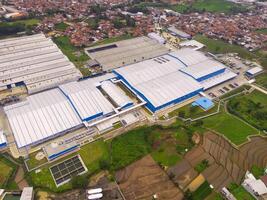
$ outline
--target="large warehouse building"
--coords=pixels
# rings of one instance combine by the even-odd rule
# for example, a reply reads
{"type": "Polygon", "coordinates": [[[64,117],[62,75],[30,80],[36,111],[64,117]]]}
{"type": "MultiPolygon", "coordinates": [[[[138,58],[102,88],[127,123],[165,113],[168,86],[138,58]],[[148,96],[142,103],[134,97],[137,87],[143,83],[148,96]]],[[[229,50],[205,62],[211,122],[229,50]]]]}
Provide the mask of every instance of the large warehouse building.
{"type": "Polygon", "coordinates": [[[85,51],[91,58],[96,60],[102,67],[104,71],[110,71],[115,68],[138,62],[168,53],[169,51],[164,45],[160,44],[156,41],[148,37],[142,36],[144,37],[139,37],[131,39],[125,40],[120,41],[109,44],[102,45],[94,47],[86,48],[85,51]]]}
{"type": "MultiPolygon", "coordinates": [[[[6,106],[4,108],[6,114],[18,148],[37,144],[79,128],[86,125],[90,126],[90,123],[112,116],[117,116],[127,108],[131,108],[134,105],[130,98],[115,84],[111,80],[115,76],[112,74],[108,74],[98,77],[92,78],[77,82],[77,81],[72,82],[61,85],[57,88],[31,95],[27,97],[27,100],[12,105],[6,106]],[[102,92],[103,89],[105,93],[102,92]],[[114,102],[117,104],[112,104],[114,102]]],[[[114,121],[104,125],[109,129],[114,121]]]]}
{"type": "Polygon", "coordinates": [[[63,83],[79,79],[82,75],[79,71],[58,48],[53,42],[42,34],[35,35],[1,40],[0,45],[0,89],[5,89],[21,85],[26,85],[29,93],[38,92],[45,89],[51,88],[63,83]]]}
{"type": "Polygon", "coordinates": [[[206,56],[204,53],[187,49],[183,49],[175,52],[169,53],[123,67],[114,69],[114,73],[110,73],[92,78],[62,84],[53,89],[28,96],[26,101],[7,106],[4,109],[7,115],[18,148],[40,143],[55,137],[85,126],[90,127],[96,126],[100,132],[109,128],[114,124],[119,121],[123,124],[129,124],[138,121],[138,117],[131,111],[144,105],[153,113],[176,104],[183,102],[214,86],[231,79],[237,75],[230,71],[224,65],[206,56]],[[130,98],[120,86],[118,85],[123,84],[133,92],[140,101],[130,98]]]}
{"type": "Polygon", "coordinates": [[[147,102],[146,106],[150,111],[154,112],[175,104],[180,103],[195,96],[201,92],[230,79],[234,78],[236,74],[230,71],[222,64],[208,57],[204,53],[188,49],[183,49],[168,54],[124,67],[114,70],[114,72],[121,81],[134,93],[141,99],[147,102]]]}

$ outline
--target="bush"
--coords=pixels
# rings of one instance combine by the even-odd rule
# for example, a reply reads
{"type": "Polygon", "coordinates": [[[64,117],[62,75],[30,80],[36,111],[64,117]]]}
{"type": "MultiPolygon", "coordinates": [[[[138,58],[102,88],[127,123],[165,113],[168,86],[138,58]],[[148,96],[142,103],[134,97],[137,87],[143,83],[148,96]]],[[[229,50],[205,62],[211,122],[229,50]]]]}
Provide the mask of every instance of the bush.
{"type": "Polygon", "coordinates": [[[108,170],[110,167],[110,162],[107,160],[100,160],[99,162],[99,166],[101,170],[108,170]]]}
{"type": "Polygon", "coordinates": [[[79,189],[81,188],[86,189],[88,185],[88,177],[86,176],[76,176],[72,178],[71,183],[73,188],[75,189],[79,189]]]}

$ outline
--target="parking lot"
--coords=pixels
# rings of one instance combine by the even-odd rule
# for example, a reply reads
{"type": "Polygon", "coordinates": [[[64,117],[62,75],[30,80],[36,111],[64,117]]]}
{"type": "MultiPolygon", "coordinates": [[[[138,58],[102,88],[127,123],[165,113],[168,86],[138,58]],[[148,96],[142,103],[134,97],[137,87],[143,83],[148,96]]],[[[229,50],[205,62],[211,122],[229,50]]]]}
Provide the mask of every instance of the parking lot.
{"type": "Polygon", "coordinates": [[[228,81],[210,89],[205,92],[209,97],[213,99],[221,96],[231,91],[248,82],[247,78],[244,75],[244,74],[249,68],[249,66],[245,65],[241,60],[235,57],[225,56],[219,58],[221,59],[219,60],[224,61],[224,62],[228,67],[230,70],[237,74],[237,77],[232,80],[228,81]]]}

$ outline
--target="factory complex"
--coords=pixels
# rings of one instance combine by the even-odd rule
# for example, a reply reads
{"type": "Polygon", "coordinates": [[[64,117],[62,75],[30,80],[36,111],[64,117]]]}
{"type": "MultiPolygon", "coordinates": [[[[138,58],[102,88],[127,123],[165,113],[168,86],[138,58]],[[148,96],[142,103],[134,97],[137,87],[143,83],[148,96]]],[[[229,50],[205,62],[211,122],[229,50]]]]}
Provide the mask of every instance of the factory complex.
{"type": "MultiPolygon", "coordinates": [[[[111,67],[112,71],[107,73],[85,79],[79,80],[80,75],[75,68],[50,40],[42,35],[38,35],[23,39],[17,39],[21,44],[30,43],[30,47],[26,46],[24,51],[22,44],[18,49],[6,48],[18,55],[10,62],[7,57],[5,64],[18,63],[13,65],[14,70],[21,70],[20,76],[2,82],[4,88],[11,84],[17,84],[16,80],[24,82],[30,95],[17,103],[3,106],[17,149],[26,151],[41,144],[49,158],[53,159],[76,148],[79,141],[113,130],[115,126],[126,127],[144,120],[146,116],[142,111],[144,107],[154,116],[164,110],[203,94],[206,90],[236,77],[238,75],[231,71],[224,65],[202,52],[186,48],[173,51],[168,50],[150,58],[136,61],[124,66],[111,67]],[[64,137],[58,145],[50,145],[49,140],[64,137]],[[36,87],[29,83],[28,76],[36,76],[36,87]],[[34,94],[30,94],[41,90],[45,90],[34,94]],[[31,52],[30,48],[37,48],[31,52]],[[51,81],[46,78],[52,76],[51,81]],[[26,62],[17,61],[21,59],[26,62]],[[70,70],[70,75],[66,72],[70,70]],[[66,76],[60,75],[61,72],[66,76]]],[[[119,59],[122,54],[113,54],[113,60],[119,59]]],[[[106,48],[98,48],[97,52],[106,51],[106,48]]],[[[12,39],[8,44],[14,43],[16,39],[12,39]]],[[[159,53],[155,52],[151,51],[151,56],[159,53]]],[[[130,58],[133,52],[129,51],[130,58]]],[[[9,72],[12,77],[15,73],[9,72]]]]}
{"type": "Polygon", "coordinates": [[[42,34],[38,34],[34,35],[1,40],[0,45],[0,91],[24,84],[30,94],[54,87],[60,84],[78,79],[82,76],[80,72],[59,49],[53,42],[52,40],[47,38],[42,34]]]}

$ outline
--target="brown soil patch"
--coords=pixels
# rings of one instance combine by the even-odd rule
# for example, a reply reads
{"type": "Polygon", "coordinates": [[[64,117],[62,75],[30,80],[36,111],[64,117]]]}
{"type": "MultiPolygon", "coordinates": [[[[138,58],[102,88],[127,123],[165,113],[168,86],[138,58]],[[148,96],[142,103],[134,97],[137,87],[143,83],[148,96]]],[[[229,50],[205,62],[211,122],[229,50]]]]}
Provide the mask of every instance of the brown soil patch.
{"type": "Polygon", "coordinates": [[[150,155],[149,155],[137,161],[116,173],[116,179],[126,199],[137,200],[152,200],[153,195],[157,195],[159,200],[181,200],[183,197],[182,193],[173,183],[168,176],[159,166],[152,158],[150,155]]]}

